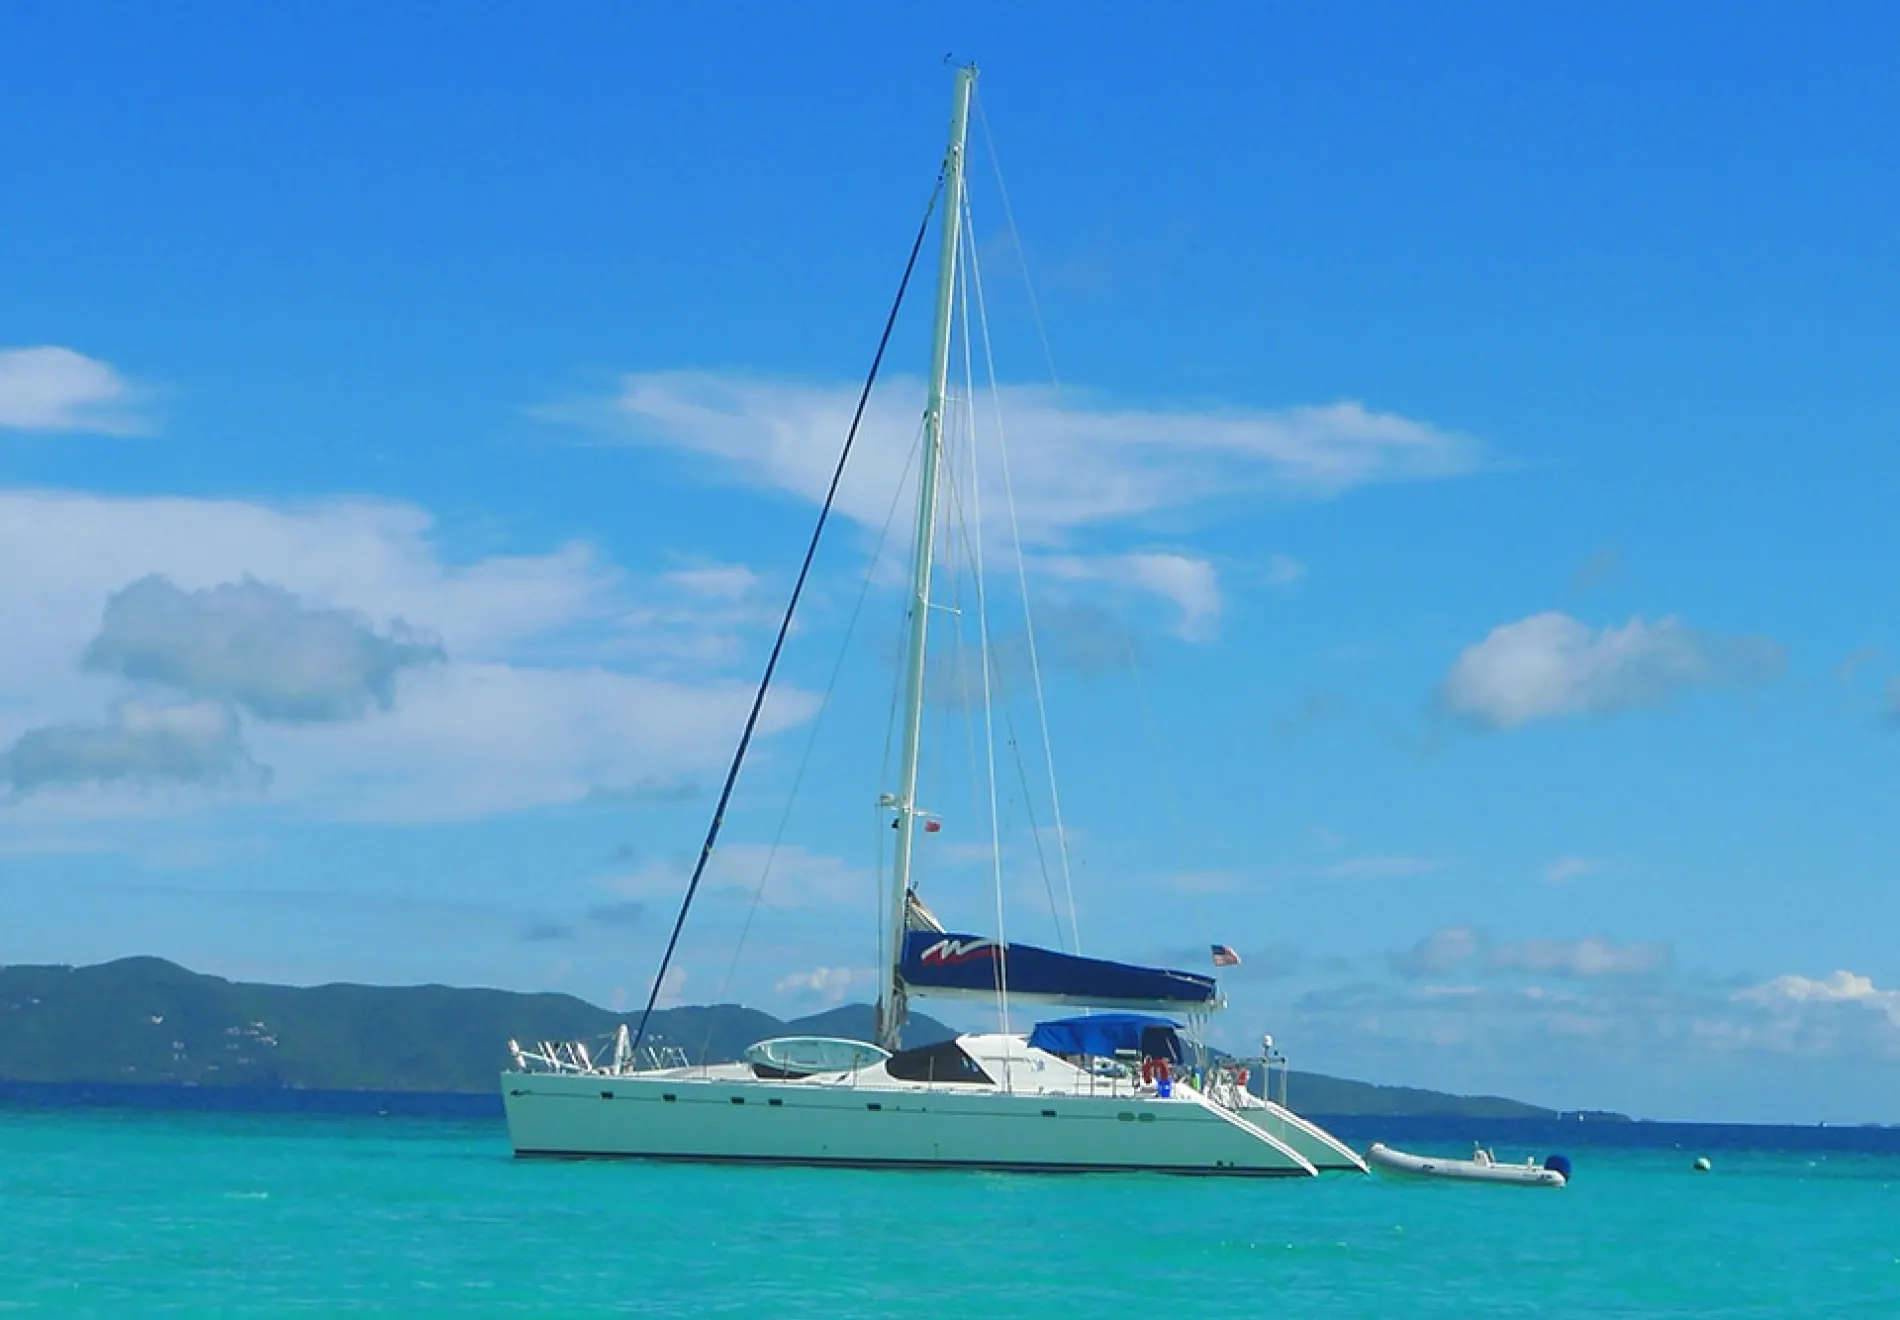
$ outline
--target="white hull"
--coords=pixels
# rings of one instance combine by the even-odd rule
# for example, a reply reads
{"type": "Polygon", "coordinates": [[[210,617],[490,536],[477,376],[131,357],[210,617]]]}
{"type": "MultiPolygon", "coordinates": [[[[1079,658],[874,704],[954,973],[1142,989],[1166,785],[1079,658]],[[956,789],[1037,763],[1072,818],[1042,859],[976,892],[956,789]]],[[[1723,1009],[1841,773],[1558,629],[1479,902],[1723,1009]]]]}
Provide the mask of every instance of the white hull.
{"type": "Polygon", "coordinates": [[[1249,1097],[1254,1103],[1242,1105],[1237,1116],[1297,1151],[1321,1172],[1349,1171],[1363,1173],[1369,1171],[1366,1162],[1357,1153],[1319,1126],[1278,1104],[1249,1097]]]}
{"type": "Polygon", "coordinates": [[[1367,1158],[1372,1167],[1383,1174],[1400,1176],[1525,1186],[1564,1187],[1568,1180],[1562,1172],[1533,1164],[1499,1164],[1488,1160],[1466,1160],[1414,1155],[1376,1143],[1367,1151],[1367,1158]]]}
{"type": "Polygon", "coordinates": [[[966,1168],[1061,1171],[1155,1171],[1196,1174],[1312,1176],[1317,1168],[1290,1147],[1184,1089],[1166,1101],[1151,1097],[1009,1094],[986,1088],[875,1089],[788,1081],[638,1074],[614,1077],[505,1073],[502,1080],[510,1136],[517,1156],[608,1156],[712,1162],[748,1161],[865,1167],[966,1168]]]}

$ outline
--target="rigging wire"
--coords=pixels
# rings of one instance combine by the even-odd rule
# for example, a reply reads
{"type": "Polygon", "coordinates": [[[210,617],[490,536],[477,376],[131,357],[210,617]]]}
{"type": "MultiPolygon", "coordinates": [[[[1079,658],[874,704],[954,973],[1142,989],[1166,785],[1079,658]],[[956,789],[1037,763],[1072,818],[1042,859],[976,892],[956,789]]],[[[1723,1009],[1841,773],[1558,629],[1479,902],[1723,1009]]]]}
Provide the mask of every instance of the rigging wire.
{"type": "MultiPolygon", "coordinates": [[[[1021,739],[1014,724],[1013,709],[1004,667],[992,655],[989,675],[998,695],[992,706],[1000,706],[1005,723],[1006,743],[1011,750],[1040,874],[1048,901],[1057,948],[1070,952],[1069,935],[1063,930],[1063,908],[1057,898],[1043,845],[1041,829],[1035,815],[1034,800],[1021,750],[1021,739]]],[[[961,502],[960,491],[953,485],[947,488],[954,515],[954,524],[961,533],[964,554],[971,554],[968,515],[961,502]]],[[[974,755],[974,732],[969,735],[971,742],[971,782],[973,795],[978,779],[974,755]]],[[[959,680],[959,697],[967,711],[967,678],[959,680]]],[[[957,656],[958,674],[968,674],[959,649],[957,656]]],[[[952,634],[961,646],[960,632],[953,627],[952,634]]]]}
{"type": "MultiPolygon", "coordinates": [[[[973,582],[981,567],[970,532],[971,517],[961,484],[965,467],[975,467],[974,418],[965,397],[954,399],[956,428],[945,427],[953,439],[944,449],[945,492],[950,512],[941,525],[944,545],[938,561],[950,580],[948,586],[953,685],[949,693],[951,708],[941,718],[945,728],[960,714],[969,766],[970,820],[984,820],[984,777],[978,762],[975,708],[980,699],[987,716],[995,703],[985,694],[979,694],[965,647],[963,596],[966,568],[973,582]]],[[[991,659],[979,637],[974,665],[990,667],[991,659]]],[[[994,846],[991,850],[992,865],[1000,865],[994,846]]],[[[974,589],[981,609],[980,581],[974,589]]],[[[939,759],[946,736],[937,742],[939,759]]],[[[993,816],[995,795],[992,784],[990,795],[993,816]]],[[[994,744],[986,733],[986,747],[994,744]]]]}
{"type": "MultiPolygon", "coordinates": [[[[832,669],[806,741],[787,798],[717,997],[719,1002],[725,1002],[758,911],[764,903],[763,894],[782,844],[845,662],[871,586],[875,576],[911,470],[921,447],[921,423],[918,438],[914,441],[905,467],[894,489],[892,501],[863,578],[832,669]]],[[[714,1026],[709,1019],[707,1049],[714,1026]]]]}
{"type": "Polygon", "coordinates": [[[1013,248],[1024,277],[1024,285],[1052,383],[1059,394],[1061,384],[1033,283],[1030,279],[1027,260],[1010,204],[993,138],[980,97],[973,88],[972,95],[987,153],[990,159],[1013,248]]]}
{"type": "MultiPolygon", "coordinates": [[[[1067,868],[1066,831],[1057,823],[1057,841],[1061,845],[1069,929],[1063,929],[1064,910],[1055,893],[1041,828],[1035,816],[1035,798],[1030,786],[1002,665],[991,648],[984,658],[986,679],[995,687],[995,697],[985,704],[991,714],[1001,699],[1008,743],[1022,793],[1023,808],[1028,821],[1038,869],[1049,904],[1057,948],[1080,953],[1073,887],[1067,868]]],[[[996,416],[1004,484],[1010,499],[1014,548],[1017,560],[1017,580],[1025,615],[1025,632],[1030,651],[1042,752],[1058,823],[1060,819],[1060,801],[1054,773],[1051,734],[1041,690],[1039,661],[1035,651],[1033,615],[1030,610],[1020,535],[1014,523],[1013,492],[999,404],[992,409],[996,416]]],[[[974,343],[968,310],[974,308],[980,321],[993,398],[997,390],[980,269],[975,250],[975,238],[970,237],[966,261],[963,336],[966,364],[968,426],[973,454],[976,434],[975,391],[970,354],[974,343]],[[976,296],[969,297],[972,280],[976,296]]],[[[946,488],[955,515],[946,528],[945,562],[955,571],[957,542],[950,538],[950,527],[961,533],[961,550],[973,562],[977,556],[970,534],[970,512],[963,506],[961,488],[953,478],[946,488]]],[[[953,634],[970,757],[972,805],[980,816],[980,805],[973,799],[981,779],[975,759],[973,725],[969,718],[968,665],[963,659],[960,609],[952,609],[958,619],[953,634]]],[[[946,464],[955,462],[951,455],[946,454],[946,464]]],[[[964,213],[969,214],[967,198],[964,213]]]]}
{"type": "MultiPolygon", "coordinates": [[[[983,718],[996,924],[996,940],[1001,951],[1008,948],[1004,919],[1004,902],[990,673],[990,650],[983,566],[983,532],[980,496],[980,464],[977,460],[969,291],[970,268],[974,262],[974,235],[967,196],[960,199],[969,260],[962,263],[965,390],[972,514],[976,529],[972,547],[984,711],[983,718]]],[[[1010,1034],[1008,998],[1007,956],[996,958],[999,1030],[1006,1039],[1010,1034]]],[[[1005,1070],[1006,1087],[1010,1074],[1005,1070]]]]}
{"type": "MultiPolygon", "coordinates": [[[[886,872],[887,832],[883,805],[874,799],[871,816],[874,841],[876,909],[877,923],[874,943],[878,953],[878,967],[888,967],[898,955],[886,947],[892,915],[886,909],[886,885],[882,882],[886,872]]],[[[897,728],[897,711],[901,695],[902,675],[893,669],[889,706],[885,723],[885,738],[880,767],[880,784],[891,781],[893,745],[897,728]]],[[[886,527],[887,531],[908,481],[911,465],[920,457],[925,437],[925,425],[921,416],[903,477],[897,485],[886,527]]],[[[874,556],[872,571],[876,569],[878,559],[874,556]]]]}
{"type": "MultiPolygon", "coordinates": [[[[998,696],[991,707],[1001,704],[1008,744],[1016,770],[1039,873],[1047,896],[1057,948],[1071,951],[1070,936],[1063,928],[1063,908],[1056,896],[1021,749],[1021,740],[1013,720],[1013,709],[1003,665],[993,653],[983,659],[998,696]]],[[[954,621],[951,633],[956,645],[957,698],[965,717],[969,747],[973,819],[981,816],[981,808],[975,796],[980,779],[974,753],[974,728],[969,715],[970,681],[962,650],[960,597],[952,599],[954,621]]],[[[944,561],[954,571],[959,543],[964,555],[973,560],[976,555],[971,543],[970,514],[963,504],[961,488],[953,480],[945,487],[953,515],[946,523],[944,561]],[[951,528],[961,535],[960,543],[951,538],[951,528]]],[[[972,400],[969,427],[974,442],[975,415],[972,400]]],[[[975,305],[981,307],[980,286],[975,305]]],[[[1046,720],[1043,733],[1047,747],[1046,720]]]]}
{"type": "Polygon", "coordinates": [[[1080,952],[1071,946],[1069,933],[1063,930],[1061,905],[1057,901],[1038,822],[1021,748],[1021,741],[1014,724],[1012,708],[1004,680],[1002,667],[999,663],[993,670],[994,679],[1000,694],[1006,734],[1006,745],[1010,748],[1022,794],[1023,806],[1038,867],[1048,901],[1057,949],[1064,952],[1080,952]]]}
{"type": "MultiPolygon", "coordinates": [[[[961,716],[969,767],[970,819],[980,822],[984,817],[980,794],[983,783],[977,760],[972,665],[965,652],[963,598],[965,565],[975,566],[961,484],[964,458],[973,461],[974,455],[963,452],[968,446],[946,445],[944,453],[947,493],[952,515],[943,522],[944,547],[941,558],[950,579],[950,596],[954,711],[961,716]],[[959,546],[964,552],[963,559],[958,557],[959,546]]],[[[967,401],[962,401],[954,414],[958,420],[955,437],[967,439],[967,401]]],[[[976,664],[988,663],[979,646],[976,664]]],[[[945,714],[942,724],[949,725],[952,716],[945,714]]]]}
{"type": "Polygon", "coordinates": [[[1051,798],[1053,821],[1056,832],[1061,874],[1069,912],[1071,943],[1076,954],[1083,952],[1067,840],[1063,820],[1041,672],[1030,603],[1018,517],[1014,500],[1001,403],[977,253],[973,244],[969,260],[973,269],[979,325],[981,329],[1005,493],[1021,598],[1023,603],[1025,635],[1051,798]]]}
{"type": "Polygon", "coordinates": [[[897,319],[945,181],[947,166],[939,172],[894,298],[784,614],[725,780],[707,833],[658,968],[632,1044],[635,1054],[643,1041],[689,911],[710,860],[723,823],[723,819],[751,741],[826,525],[897,319]]]}
{"type": "MultiPolygon", "coordinates": [[[[1061,395],[1063,388],[1015,219],[1010,205],[999,157],[980,97],[973,91],[973,100],[984,145],[992,167],[1002,207],[1050,379],[1057,396],[1061,395]]],[[[1170,775],[1160,751],[1162,747],[1136,655],[1132,633],[1117,595],[1111,591],[1106,594],[1127,654],[1130,671],[1142,710],[1155,773],[1160,781],[1177,850],[1188,836],[1183,826],[1170,775]]],[[[1212,932],[1199,891],[1193,896],[1196,915],[1205,937],[1212,932]]]]}

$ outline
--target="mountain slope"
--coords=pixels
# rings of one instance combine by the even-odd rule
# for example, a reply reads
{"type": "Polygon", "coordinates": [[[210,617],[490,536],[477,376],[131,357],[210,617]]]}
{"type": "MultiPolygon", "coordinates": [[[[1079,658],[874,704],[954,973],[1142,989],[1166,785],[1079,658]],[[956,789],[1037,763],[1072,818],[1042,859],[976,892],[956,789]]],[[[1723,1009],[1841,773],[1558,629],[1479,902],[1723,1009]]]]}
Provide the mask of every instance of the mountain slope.
{"type": "MultiPolygon", "coordinates": [[[[487,1091],[508,1059],[505,1042],[604,1038],[638,1015],[614,1014],[571,996],[438,986],[385,987],[339,984],[302,988],[236,982],[194,973],[158,958],[138,957],[90,967],[15,966],[0,969],[0,1078],[27,1081],[92,1081],[378,1090],[487,1091]]],[[[756,1039],[802,1030],[756,1010],[723,1005],[656,1010],[648,1035],[656,1043],[680,1045],[693,1059],[730,1060],[756,1039]]],[[[922,1043],[954,1034],[929,1018],[917,1017],[909,1026],[907,1038],[922,1043]]]]}
{"type": "MultiPolygon", "coordinates": [[[[340,1090],[492,1093],[507,1059],[506,1042],[606,1038],[638,1015],[616,1014],[571,996],[438,986],[382,987],[342,984],[304,988],[237,982],[197,973],[155,957],[136,957],[90,967],[16,966],[0,968],[0,1079],[29,1082],[98,1082],[340,1090]]],[[[872,1009],[853,1004],[789,1022],[735,1004],[656,1010],[648,1038],[682,1047],[693,1060],[732,1060],[753,1042],[776,1034],[869,1037],[872,1009]]],[[[1288,1098],[1301,1113],[1551,1118],[1552,1111],[1497,1097],[1465,1097],[1294,1072],[1288,1098]]],[[[935,1019],[914,1015],[906,1029],[906,1044],[928,1044],[956,1034],[935,1019]]]]}

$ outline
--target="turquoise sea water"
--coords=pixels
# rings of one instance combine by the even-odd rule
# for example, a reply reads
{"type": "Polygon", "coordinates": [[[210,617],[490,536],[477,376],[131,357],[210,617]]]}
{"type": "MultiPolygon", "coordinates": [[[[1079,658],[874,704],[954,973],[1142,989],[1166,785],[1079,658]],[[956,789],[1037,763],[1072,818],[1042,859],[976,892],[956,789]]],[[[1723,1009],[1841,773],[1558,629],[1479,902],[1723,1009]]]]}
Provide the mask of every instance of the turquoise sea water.
{"type": "Polygon", "coordinates": [[[1562,1191],[1389,1182],[1355,1177],[1259,1182],[1128,1176],[1035,1176],[513,1161],[498,1118],[153,1110],[0,1106],[0,1311],[97,1315],[572,1314],[825,1316],[1167,1314],[1316,1317],[1767,1316],[1900,1317],[1900,1133],[1637,1127],[1578,1130],[1439,1122],[1335,1124],[1342,1137],[1462,1155],[1474,1134],[1495,1141],[1501,1159],[1565,1148],[1577,1164],[1574,1185],[1562,1191]],[[1715,1172],[1691,1173],[1693,1156],[1707,1152],[1715,1172]]]}

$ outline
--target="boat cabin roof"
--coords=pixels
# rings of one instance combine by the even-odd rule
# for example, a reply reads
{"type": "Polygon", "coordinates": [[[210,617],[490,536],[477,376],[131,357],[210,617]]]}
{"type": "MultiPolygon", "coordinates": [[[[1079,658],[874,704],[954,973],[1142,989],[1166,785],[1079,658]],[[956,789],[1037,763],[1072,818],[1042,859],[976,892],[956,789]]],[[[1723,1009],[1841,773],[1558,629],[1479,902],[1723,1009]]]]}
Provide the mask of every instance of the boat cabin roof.
{"type": "Polygon", "coordinates": [[[1178,1024],[1165,1018],[1133,1013],[1105,1013],[1038,1023],[1028,1038],[1028,1045],[1052,1054],[1111,1058],[1121,1052],[1136,1052],[1145,1058],[1158,1058],[1179,1064],[1183,1057],[1178,1034],[1178,1024]]]}

